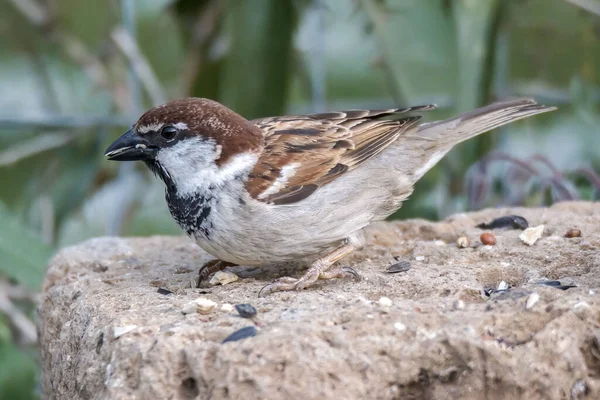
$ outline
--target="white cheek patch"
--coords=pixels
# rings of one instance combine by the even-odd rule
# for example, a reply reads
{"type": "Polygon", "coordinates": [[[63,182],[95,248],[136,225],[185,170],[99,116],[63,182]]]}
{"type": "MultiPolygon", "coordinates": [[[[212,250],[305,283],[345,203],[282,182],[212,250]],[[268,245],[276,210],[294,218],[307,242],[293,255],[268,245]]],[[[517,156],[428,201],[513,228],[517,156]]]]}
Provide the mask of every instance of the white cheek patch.
{"type": "Polygon", "coordinates": [[[232,157],[228,163],[218,167],[216,161],[220,155],[220,147],[212,140],[208,140],[197,137],[184,139],[170,147],[161,149],[158,153],[156,159],[164,169],[168,172],[175,184],[179,195],[186,196],[194,194],[222,184],[233,179],[240,174],[250,172],[257,160],[257,155],[252,153],[243,153],[232,157]]]}
{"type": "Polygon", "coordinates": [[[269,196],[277,193],[286,186],[287,182],[296,174],[298,168],[302,164],[298,163],[294,163],[284,166],[281,170],[280,176],[275,180],[271,186],[270,186],[257,197],[260,199],[264,199],[269,196]]]}

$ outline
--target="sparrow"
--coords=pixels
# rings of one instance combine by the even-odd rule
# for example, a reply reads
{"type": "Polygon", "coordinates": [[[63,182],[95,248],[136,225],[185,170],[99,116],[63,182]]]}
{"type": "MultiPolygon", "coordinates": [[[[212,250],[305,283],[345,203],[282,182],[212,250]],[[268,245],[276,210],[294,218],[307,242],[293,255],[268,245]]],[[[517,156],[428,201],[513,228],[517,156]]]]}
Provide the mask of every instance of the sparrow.
{"type": "Polygon", "coordinates": [[[155,107],[144,113],[132,127],[109,146],[104,155],[111,161],[143,161],[165,184],[166,201],[171,215],[182,229],[203,249],[217,258],[201,267],[199,283],[218,270],[234,265],[244,266],[277,265],[300,262],[310,266],[301,278],[282,277],[263,288],[259,294],[308,288],[319,280],[358,275],[353,269],[336,266],[337,262],[364,244],[363,228],[375,221],[383,220],[399,209],[412,192],[416,182],[456,145],[480,134],[511,122],[555,109],[525,98],[502,101],[440,121],[419,124],[422,114],[436,108],[434,104],[381,110],[354,110],[295,116],[282,116],[248,120],[216,101],[200,98],[183,98],[155,107]]]}

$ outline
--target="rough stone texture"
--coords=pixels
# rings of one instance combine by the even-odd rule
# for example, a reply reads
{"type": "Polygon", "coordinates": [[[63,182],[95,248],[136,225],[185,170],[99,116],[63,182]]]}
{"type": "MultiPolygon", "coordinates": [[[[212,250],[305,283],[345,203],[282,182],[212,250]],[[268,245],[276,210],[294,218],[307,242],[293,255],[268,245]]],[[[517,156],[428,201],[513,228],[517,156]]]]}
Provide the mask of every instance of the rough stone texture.
{"type": "Polygon", "coordinates": [[[362,281],[342,280],[326,282],[300,293],[279,293],[257,299],[258,290],[276,276],[273,271],[251,271],[254,276],[205,290],[189,288],[197,270],[208,257],[186,238],[160,237],[140,239],[98,238],[64,250],[51,261],[45,282],[39,322],[43,369],[42,386],[47,399],[322,399],[326,398],[361,399],[430,398],[434,399],[575,398],[600,399],[600,203],[561,203],[548,209],[494,209],[454,216],[438,224],[419,220],[377,224],[369,228],[367,249],[342,261],[362,274],[362,281]],[[519,241],[517,230],[494,231],[498,244],[482,247],[475,224],[508,214],[524,215],[532,226],[546,224],[544,236],[531,247],[519,241]],[[182,314],[184,305],[202,296],[218,303],[215,309],[207,313],[182,314]],[[234,310],[221,311],[222,304],[251,303],[259,313],[254,320],[240,318],[234,310]],[[240,328],[255,325],[257,336],[221,345],[223,338],[240,328]],[[388,275],[385,271],[397,255],[413,264],[409,271],[388,275]],[[545,278],[578,285],[565,291],[534,283],[545,278]],[[482,288],[496,287],[502,280],[511,285],[511,290],[485,297],[482,288]],[[470,238],[471,248],[459,249],[454,241],[464,233],[470,238]],[[582,238],[563,238],[569,227],[582,230],[582,238]],[[377,301],[384,296],[392,300],[391,307],[377,301]],[[172,290],[174,294],[159,294],[158,287],[172,290]]]}

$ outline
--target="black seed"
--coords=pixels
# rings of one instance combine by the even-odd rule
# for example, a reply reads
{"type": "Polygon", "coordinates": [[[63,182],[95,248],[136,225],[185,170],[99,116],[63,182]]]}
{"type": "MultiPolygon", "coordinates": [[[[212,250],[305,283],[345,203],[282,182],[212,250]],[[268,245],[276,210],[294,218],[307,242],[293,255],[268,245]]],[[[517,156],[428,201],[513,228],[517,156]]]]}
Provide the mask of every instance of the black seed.
{"type": "Polygon", "coordinates": [[[495,229],[504,228],[519,229],[523,230],[528,228],[528,224],[527,220],[523,217],[515,215],[511,215],[498,218],[489,223],[482,223],[476,226],[477,228],[484,229],[495,229]]]}
{"type": "Polygon", "coordinates": [[[168,295],[173,294],[173,292],[167,289],[162,288],[158,288],[157,293],[164,295],[168,295]]]}
{"type": "Polygon", "coordinates": [[[235,307],[241,318],[252,318],[256,316],[257,312],[255,308],[250,304],[236,304],[235,307]]]}
{"type": "Polygon", "coordinates": [[[388,267],[386,271],[388,273],[394,273],[405,272],[411,269],[411,263],[405,260],[402,260],[388,267]]]}
{"type": "Polygon", "coordinates": [[[578,287],[575,285],[565,285],[560,282],[560,281],[553,280],[550,280],[546,281],[539,281],[534,284],[550,286],[560,290],[567,290],[571,288],[578,287]]]}
{"type": "Polygon", "coordinates": [[[221,343],[224,343],[237,341],[251,337],[252,337],[256,336],[257,332],[256,328],[252,326],[248,326],[240,329],[234,332],[230,335],[225,338],[221,343]]]}

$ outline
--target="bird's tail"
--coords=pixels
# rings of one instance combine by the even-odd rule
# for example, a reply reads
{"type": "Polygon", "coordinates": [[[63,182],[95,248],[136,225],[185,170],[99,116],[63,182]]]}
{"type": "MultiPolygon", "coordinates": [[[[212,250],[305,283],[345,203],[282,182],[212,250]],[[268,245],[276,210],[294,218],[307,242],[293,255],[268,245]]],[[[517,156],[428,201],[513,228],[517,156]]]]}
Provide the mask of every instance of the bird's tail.
{"type": "Polygon", "coordinates": [[[555,107],[540,105],[534,100],[529,98],[520,98],[495,102],[490,105],[470,111],[450,119],[419,125],[416,135],[425,139],[429,139],[444,143],[453,146],[485,132],[512,122],[538,114],[555,110],[555,107]]]}

